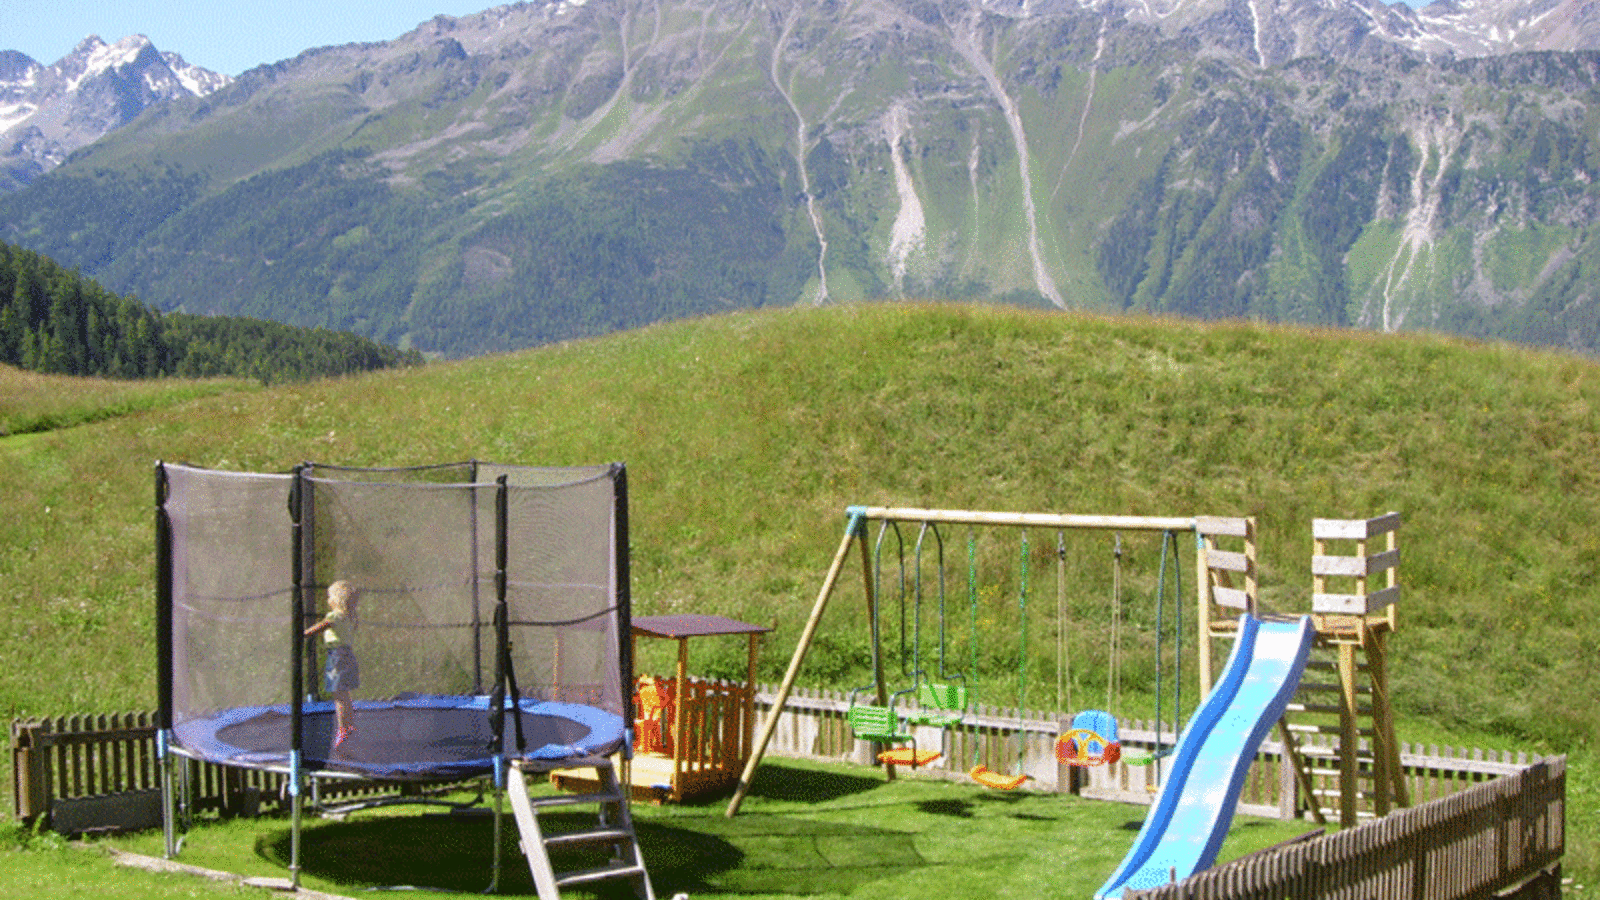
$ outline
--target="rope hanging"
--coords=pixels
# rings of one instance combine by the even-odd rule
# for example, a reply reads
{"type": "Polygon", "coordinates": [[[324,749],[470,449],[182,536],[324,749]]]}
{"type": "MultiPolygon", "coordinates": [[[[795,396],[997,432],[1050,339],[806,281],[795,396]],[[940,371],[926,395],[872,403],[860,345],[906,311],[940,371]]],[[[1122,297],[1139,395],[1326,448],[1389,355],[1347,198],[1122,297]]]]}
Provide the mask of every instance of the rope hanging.
{"type": "Polygon", "coordinates": [[[1025,712],[1027,647],[1028,639],[1028,621],[1027,612],[1029,561],[1029,547],[1028,534],[1025,529],[1022,534],[1020,571],[1019,600],[1020,630],[1019,665],[1019,687],[1017,707],[1020,713],[1025,712]]]}
{"type": "Polygon", "coordinates": [[[1068,611],[1065,596],[1065,557],[1064,532],[1057,530],[1057,690],[1056,705],[1058,710],[1072,709],[1072,683],[1070,669],[1070,651],[1067,638],[1068,632],[1068,611]]]}
{"type": "Polygon", "coordinates": [[[1114,710],[1119,708],[1121,691],[1122,599],[1122,566],[1123,550],[1120,532],[1114,534],[1114,559],[1111,632],[1108,665],[1106,710],[1114,710]]]}

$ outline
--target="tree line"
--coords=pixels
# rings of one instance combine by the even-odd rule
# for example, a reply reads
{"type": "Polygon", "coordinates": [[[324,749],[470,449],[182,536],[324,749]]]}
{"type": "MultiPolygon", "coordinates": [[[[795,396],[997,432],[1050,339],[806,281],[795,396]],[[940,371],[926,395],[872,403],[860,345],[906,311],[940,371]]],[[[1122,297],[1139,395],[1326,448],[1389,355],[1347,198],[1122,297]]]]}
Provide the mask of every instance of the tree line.
{"type": "Polygon", "coordinates": [[[0,241],[0,363],[44,373],[129,379],[163,377],[247,377],[266,384],[305,380],[422,363],[421,353],[401,350],[350,334],[321,328],[300,328],[252,318],[203,316],[180,313],[162,314],[133,299],[119,296],[41,254],[0,241]]]}

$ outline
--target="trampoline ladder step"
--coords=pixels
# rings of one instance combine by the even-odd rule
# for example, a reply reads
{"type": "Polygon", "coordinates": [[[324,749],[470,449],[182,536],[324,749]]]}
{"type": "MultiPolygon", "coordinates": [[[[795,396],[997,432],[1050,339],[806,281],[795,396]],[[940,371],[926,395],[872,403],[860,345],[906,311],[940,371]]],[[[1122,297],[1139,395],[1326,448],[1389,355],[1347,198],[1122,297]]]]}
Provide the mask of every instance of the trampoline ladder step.
{"type": "Polygon", "coordinates": [[[531,805],[537,808],[551,808],[612,803],[619,803],[622,799],[619,793],[603,792],[583,794],[546,796],[530,800],[531,805]]]}
{"type": "Polygon", "coordinates": [[[609,759],[592,760],[602,790],[578,795],[543,796],[536,799],[529,796],[523,769],[514,763],[507,779],[511,803],[522,839],[521,843],[540,900],[559,900],[562,888],[615,879],[629,879],[639,900],[655,900],[626,799],[609,759]],[[549,855],[550,848],[610,844],[613,859],[602,867],[556,873],[549,855]],[[597,806],[597,827],[546,835],[538,822],[540,810],[567,808],[585,804],[597,806]]]}
{"type": "Polygon", "coordinates": [[[598,829],[568,832],[545,836],[544,841],[546,847],[579,846],[593,844],[632,842],[635,838],[633,832],[627,829],[611,827],[603,827],[598,829]]]}
{"type": "Polygon", "coordinates": [[[555,880],[558,887],[569,887],[588,884],[611,879],[629,877],[643,877],[647,874],[642,866],[634,865],[612,865],[586,870],[575,871],[557,876],[555,880]]]}

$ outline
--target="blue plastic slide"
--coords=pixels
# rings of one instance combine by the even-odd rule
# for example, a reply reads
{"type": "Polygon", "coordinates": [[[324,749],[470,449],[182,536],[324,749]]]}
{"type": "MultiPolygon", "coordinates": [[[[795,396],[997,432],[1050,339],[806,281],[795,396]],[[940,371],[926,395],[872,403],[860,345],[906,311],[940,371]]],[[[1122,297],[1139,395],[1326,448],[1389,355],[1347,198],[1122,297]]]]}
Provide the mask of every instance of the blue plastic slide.
{"type": "Polygon", "coordinates": [[[1222,677],[1180,735],[1165,782],[1126,858],[1096,894],[1096,900],[1120,898],[1125,889],[1149,889],[1211,867],[1228,829],[1249,767],[1263,739],[1280,719],[1301,678],[1316,633],[1308,615],[1288,622],[1266,622],[1247,615],[1241,616],[1237,639],[1222,677]]]}

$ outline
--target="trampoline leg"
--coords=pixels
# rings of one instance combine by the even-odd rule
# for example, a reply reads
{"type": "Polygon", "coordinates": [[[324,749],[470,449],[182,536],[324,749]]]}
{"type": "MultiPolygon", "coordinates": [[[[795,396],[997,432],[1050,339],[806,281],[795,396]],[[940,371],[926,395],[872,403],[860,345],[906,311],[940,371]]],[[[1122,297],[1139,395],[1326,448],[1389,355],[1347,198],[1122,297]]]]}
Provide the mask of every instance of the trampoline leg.
{"type": "Polygon", "coordinates": [[[161,750],[161,795],[165,857],[170,860],[176,857],[177,853],[175,826],[175,810],[172,771],[173,757],[165,748],[165,740],[158,742],[161,750]]]}
{"type": "Polygon", "coordinates": [[[494,793],[492,868],[491,883],[484,893],[498,893],[500,889],[500,884],[502,861],[503,807],[504,790],[500,779],[497,775],[494,793]]]}
{"type": "Polygon", "coordinates": [[[290,793],[291,809],[291,840],[289,866],[291,890],[298,891],[300,885],[301,855],[301,831],[303,808],[303,792],[304,786],[298,751],[291,751],[291,758],[288,788],[290,793]]]}
{"type": "Polygon", "coordinates": [[[297,789],[291,796],[291,842],[289,868],[292,889],[298,890],[300,881],[300,851],[302,807],[303,801],[300,793],[297,789]]]}

